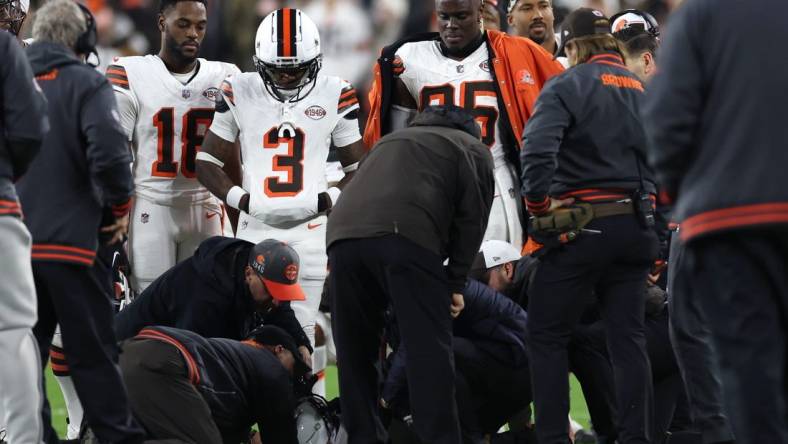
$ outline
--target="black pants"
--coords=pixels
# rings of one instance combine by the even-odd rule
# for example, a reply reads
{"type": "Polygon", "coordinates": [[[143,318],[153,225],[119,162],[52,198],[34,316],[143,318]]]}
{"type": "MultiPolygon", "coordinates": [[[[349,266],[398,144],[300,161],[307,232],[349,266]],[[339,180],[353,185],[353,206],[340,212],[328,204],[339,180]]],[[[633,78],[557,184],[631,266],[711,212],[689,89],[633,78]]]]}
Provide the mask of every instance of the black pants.
{"type": "Polygon", "coordinates": [[[726,411],[735,412],[731,419],[737,444],[788,443],[788,301],[788,229],[760,229],[747,231],[743,230],[705,237],[688,243],[675,284],[676,293],[699,301],[708,321],[719,357],[726,411]]]}
{"type": "Polygon", "coordinates": [[[613,374],[606,347],[606,340],[604,332],[604,326],[598,323],[578,325],[573,332],[568,349],[569,370],[574,374],[580,384],[588,409],[592,424],[599,440],[603,442],[614,442],[617,436],[615,398],[613,374]]]}
{"type": "Polygon", "coordinates": [[[658,242],[655,233],[641,228],[633,215],[624,215],[595,219],[587,227],[602,232],[597,235],[584,235],[572,242],[545,254],[535,272],[529,293],[529,321],[528,328],[537,433],[541,444],[566,444],[569,401],[567,346],[573,330],[592,295],[598,298],[607,336],[607,343],[616,384],[616,396],[618,408],[619,442],[623,444],[650,442],[650,435],[653,399],[651,374],[645,348],[644,317],[646,275],[657,253],[658,242]]]}
{"type": "MultiPolygon", "coordinates": [[[[114,315],[105,281],[94,268],[62,263],[33,262],[33,271],[38,300],[38,321],[34,330],[42,355],[42,363],[46,363],[56,324],[60,324],[64,350],[77,393],[83,406],[86,421],[95,434],[102,442],[123,443],[142,443],[143,433],[133,420],[128,404],[127,395],[117,365],[118,351],[113,328],[114,315]]],[[[51,417],[48,403],[45,398],[42,411],[45,430],[45,443],[58,443],[57,436],[51,426],[51,417]]]]}
{"type": "Polygon", "coordinates": [[[174,346],[160,341],[148,339],[131,339],[124,342],[120,362],[124,380],[128,388],[131,406],[135,416],[143,425],[151,438],[176,442],[200,444],[222,444],[222,439],[220,433],[212,417],[210,408],[195,387],[189,380],[185,362],[180,352],[174,346]]]}
{"type": "Polygon", "coordinates": [[[456,370],[456,395],[464,443],[482,443],[484,435],[496,433],[499,428],[505,424],[512,415],[529,406],[532,398],[528,365],[518,370],[505,365],[484,351],[481,345],[465,338],[455,337],[453,346],[456,370]]]}
{"type": "Polygon", "coordinates": [[[686,390],[694,431],[701,434],[705,443],[713,443],[733,440],[733,434],[723,406],[722,384],[716,352],[713,345],[711,332],[699,298],[690,294],[691,289],[682,283],[696,278],[692,275],[681,277],[684,246],[680,241],[676,232],[671,241],[668,276],[668,289],[670,320],[670,336],[686,390]]]}
{"type": "Polygon", "coordinates": [[[441,260],[437,255],[398,235],[389,235],[384,237],[341,241],[332,245],[329,251],[329,262],[331,269],[329,288],[333,302],[332,323],[337,351],[342,420],[349,437],[349,444],[383,443],[387,435],[378,413],[378,374],[376,368],[384,323],[383,314],[390,301],[399,324],[401,339],[407,348],[407,372],[410,402],[416,433],[424,443],[460,443],[460,432],[454,390],[454,364],[452,348],[452,327],[449,309],[451,298],[441,260]]]}

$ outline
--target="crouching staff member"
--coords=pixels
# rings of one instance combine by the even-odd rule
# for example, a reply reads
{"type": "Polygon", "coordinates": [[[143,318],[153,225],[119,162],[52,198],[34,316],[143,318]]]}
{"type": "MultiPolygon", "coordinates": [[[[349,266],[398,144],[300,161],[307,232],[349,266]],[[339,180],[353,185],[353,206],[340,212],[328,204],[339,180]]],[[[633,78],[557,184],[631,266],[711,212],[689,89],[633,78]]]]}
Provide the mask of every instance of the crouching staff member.
{"type": "Polygon", "coordinates": [[[120,363],[135,417],[145,426],[150,438],[173,443],[199,443],[214,444],[248,442],[251,427],[257,423],[263,443],[294,444],[298,442],[294,414],[295,401],[292,378],[299,378],[311,370],[300,357],[293,339],[283,330],[274,326],[265,326],[252,332],[246,340],[238,341],[222,338],[204,338],[194,332],[166,327],[147,327],[135,337],[124,343],[120,363]]]}
{"type": "Polygon", "coordinates": [[[610,33],[609,20],[599,11],[581,7],[568,17],[561,37],[572,69],[558,76],[546,86],[538,100],[535,114],[526,126],[522,156],[523,190],[534,228],[551,228],[537,232],[537,236],[554,245],[543,253],[529,290],[528,324],[536,415],[537,433],[541,444],[567,444],[566,419],[568,413],[567,346],[571,333],[593,292],[599,298],[615,378],[620,430],[619,443],[649,443],[652,396],[651,374],[645,348],[643,295],[648,271],[657,254],[658,243],[654,230],[651,197],[655,192],[652,176],[640,160],[645,144],[644,130],[637,116],[644,86],[623,64],[621,47],[610,33]],[[578,223],[562,224],[566,221],[579,220],[587,224],[578,223]]]}
{"type": "Polygon", "coordinates": [[[297,282],[300,260],[295,250],[280,241],[269,239],[257,244],[233,238],[213,237],[202,242],[193,256],[171,268],[147,287],[136,300],[116,316],[116,335],[120,340],[132,337],[145,327],[154,325],[175,327],[191,331],[206,337],[218,337],[240,340],[260,324],[275,325],[284,329],[295,339],[302,357],[310,362],[311,346],[291,307],[289,301],[304,300],[304,294],[297,282]]]}

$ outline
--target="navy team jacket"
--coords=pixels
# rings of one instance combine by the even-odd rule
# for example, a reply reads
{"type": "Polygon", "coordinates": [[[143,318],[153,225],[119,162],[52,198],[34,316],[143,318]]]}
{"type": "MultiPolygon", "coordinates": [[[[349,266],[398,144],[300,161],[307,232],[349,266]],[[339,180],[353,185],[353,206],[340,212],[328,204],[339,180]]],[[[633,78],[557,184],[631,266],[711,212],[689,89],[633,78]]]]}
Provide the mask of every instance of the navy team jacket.
{"type": "Polygon", "coordinates": [[[25,222],[33,238],[32,257],[34,261],[53,261],[89,266],[93,266],[99,241],[99,229],[106,209],[111,210],[115,217],[122,216],[129,212],[133,187],[132,175],[130,169],[131,151],[118,119],[117,107],[111,86],[98,71],[82,63],[62,45],[46,42],[36,42],[27,48],[27,54],[34,73],[47,101],[51,128],[37,156],[24,176],[16,185],[25,216],[25,222]]]}

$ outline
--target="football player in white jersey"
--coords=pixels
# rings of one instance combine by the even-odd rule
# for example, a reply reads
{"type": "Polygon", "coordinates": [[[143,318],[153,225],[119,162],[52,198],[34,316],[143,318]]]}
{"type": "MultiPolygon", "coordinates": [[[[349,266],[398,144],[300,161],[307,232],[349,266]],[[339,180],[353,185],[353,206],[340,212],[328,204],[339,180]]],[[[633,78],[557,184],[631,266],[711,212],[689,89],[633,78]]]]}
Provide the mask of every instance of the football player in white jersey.
{"type": "Polygon", "coordinates": [[[210,61],[197,57],[207,24],[206,0],[161,0],[158,25],[161,31],[161,48],[158,55],[118,58],[107,68],[107,76],[116,92],[122,124],[135,150],[134,174],[136,194],[129,235],[129,257],[132,269],[132,283],[140,293],[161,274],[182,260],[191,256],[198,245],[206,238],[222,234],[224,217],[223,207],[196,178],[195,158],[213,118],[216,99],[220,97],[220,86],[225,78],[240,71],[232,64],[210,61]]]}
{"type": "MultiPolygon", "coordinates": [[[[215,118],[197,158],[198,179],[217,196],[223,197],[228,206],[241,210],[237,237],[253,242],[269,238],[285,241],[297,251],[301,260],[299,282],[306,295],[306,301],[293,303],[292,307],[305,331],[314,345],[314,326],[327,269],[325,244],[326,212],[339,197],[342,188],[350,179],[364,150],[357,117],[359,106],[354,87],[346,81],[320,73],[322,55],[318,30],[313,21],[299,9],[283,8],[270,13],[259,26],[256,37],[254,60],[258,71],[231,76],[222,86],[223,101],[217,104],[215,118]],[[336,146],[346,177],[335,187],[328,187],[325,172],[327,156],[331,142],[336,146]],[[243,186],[236,186],[222,169],[225,162],[237,156],[235,142],[239,138],[243,170],[243,186]]],[[[313,369],[318,375],[325,365],[325,349],[315,349],[313,369]]],[[[319,384],[315,392],[322,392],[319,384]]]]}
{"type": "Polygon", "coordinates": [[[379,62],[380,75],[372,89],[383,99],[378,101],[373,98],[373,113],[367,123],[365,138],[369,147],[389,130],[406,126],[407,121],[419,110],[431,105],[450,104],[465,108],[474,115],[481,128],[483,143],[489,146],[495,165],[495,195],[484,240],[496,239],[509,242],[518,247],[524,244],[522,212],[516,169],[519,165],[518,153],[522,128],[530,115],[540,90],[549,77],[562,71],[562,67],[542,48],[530,41],[509,36],[493,30],[481,30],[484,0],[435,0],[439,33],[409,37],[386,48],[379,62]],[[376,116],[376,108],[382,111],[376,116]]]}

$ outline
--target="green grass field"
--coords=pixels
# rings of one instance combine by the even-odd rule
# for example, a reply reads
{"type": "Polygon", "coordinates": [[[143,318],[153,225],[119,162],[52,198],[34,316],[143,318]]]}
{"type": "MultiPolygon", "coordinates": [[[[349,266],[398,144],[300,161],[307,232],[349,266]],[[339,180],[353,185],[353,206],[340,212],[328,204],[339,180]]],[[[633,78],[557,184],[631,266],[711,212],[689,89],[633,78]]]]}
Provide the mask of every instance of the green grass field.
{"type": "MultiPolygon", "coordinates": [[[[56,381],[49,368],[46,372],[47,392],[53,416],[53,425],[61,437],[65,437],[66,429],[66,410],[62,395],[56,381]]],[[[571,414],[573,419],[581,424],[585,427],[589,427],[589,417],[584,399],[578,383],[574,377],[571,377],[570,383],[571,391],[571,414]]],[[[326,389],[327,399],[333,399],[338,395],[337,374],[336,367],[331,366],[327,368],[326,376],[327,384],[326,389]]]]}

